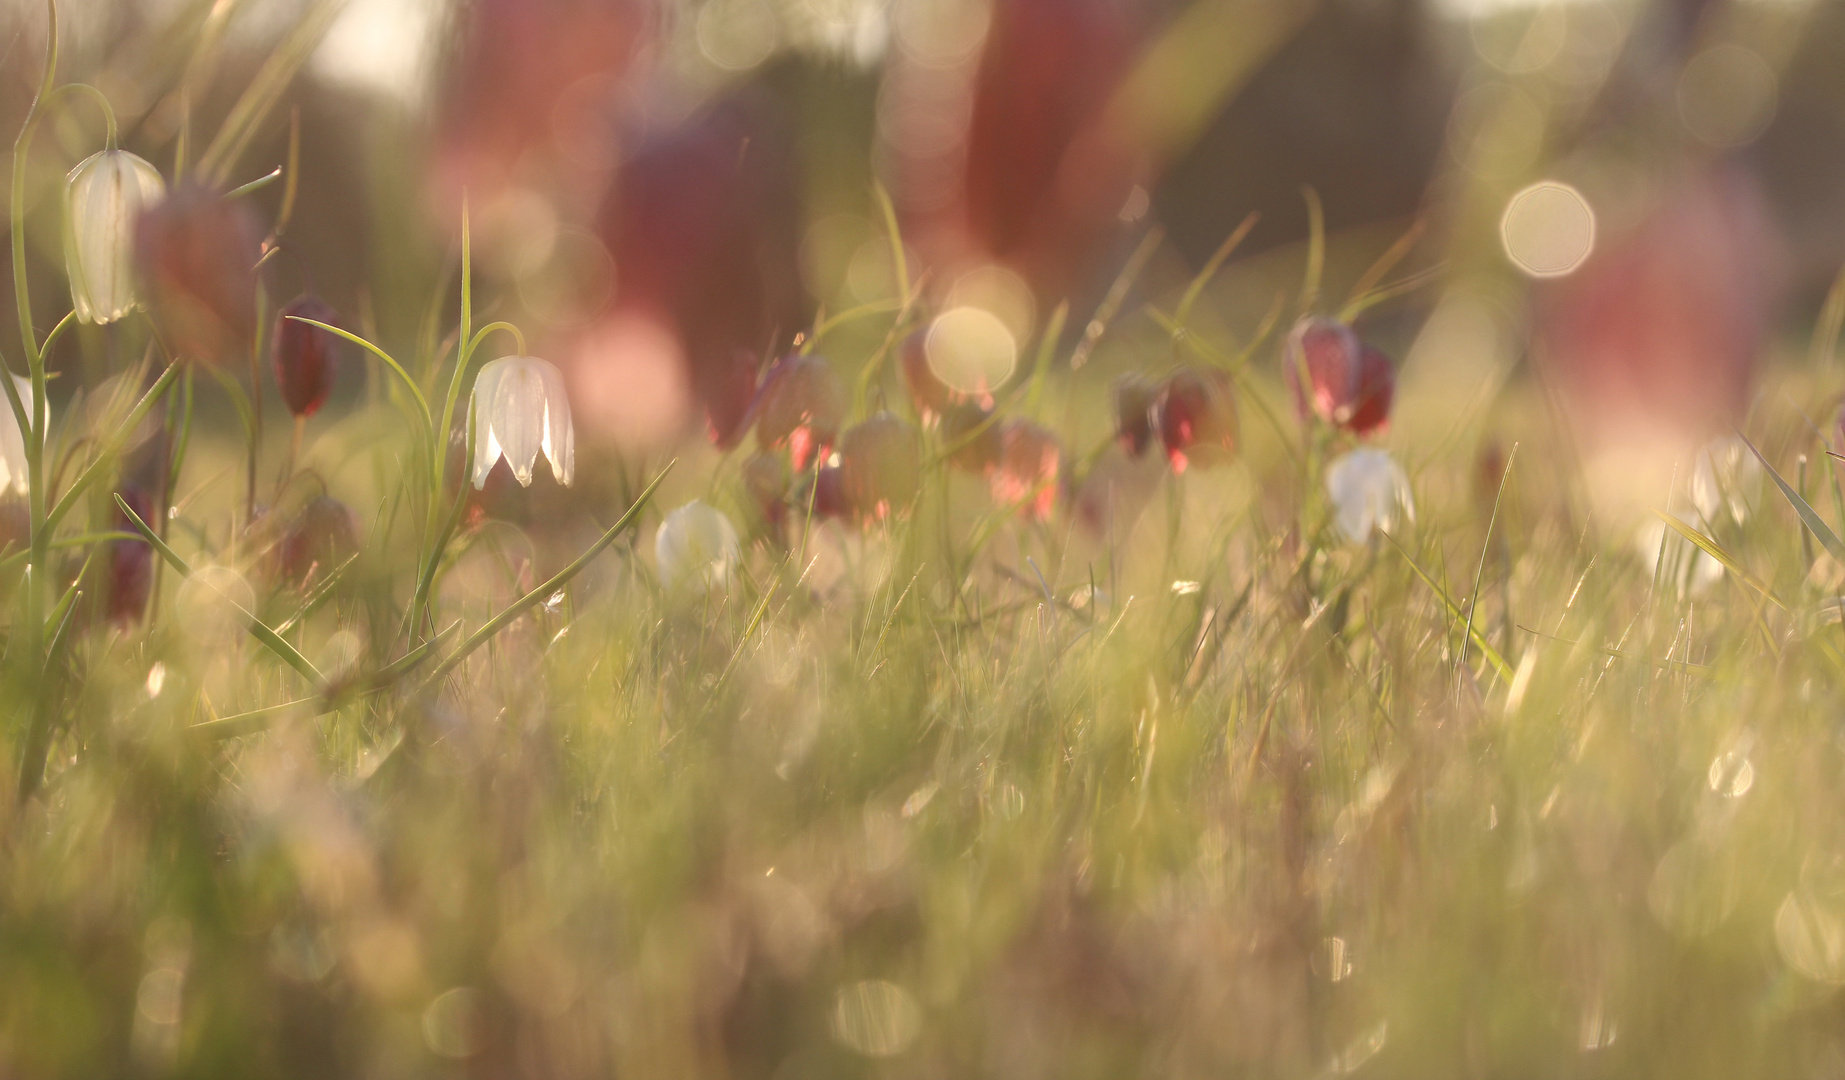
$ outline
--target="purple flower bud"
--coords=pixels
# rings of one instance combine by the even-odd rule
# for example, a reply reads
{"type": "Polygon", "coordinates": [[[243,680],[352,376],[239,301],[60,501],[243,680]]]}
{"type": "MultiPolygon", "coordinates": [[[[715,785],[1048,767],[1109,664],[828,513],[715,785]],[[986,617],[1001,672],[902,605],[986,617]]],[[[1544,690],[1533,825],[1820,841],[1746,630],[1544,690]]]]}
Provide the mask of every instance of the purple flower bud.
{"type": "Polygon", "coordinates": [[[337,312],[317,296],[306,294],[294,299],[279,310],[271,344],[271,356],[275,378],[284,402],[293,415],[304,418],[314,415],[324,403],[332,387],[340,339],[330,332],[292,318],[297,317],[333,325],[337,324],[337,312]]]}
{"type": "Polygon", "coordinates": [[[1153,409],[1159,394],[1159,385],[1141,376],[1129,373],[1114,382],[1113,393],[1118,441],[1129,454],[1137,457],[1145,452],[1153,438],[1153,409]]]}
{"type": "Polygon", "coordinates": [[[1237,432],[1237,419],[1231,377],[1223,370],[1190,368],[1179,371],[1168,379],[1155,407],[1157,426],[1174,473],[1182,472],[1190,465],[1208,468],[1229,462],[1234,456],[1237,432]]]}
{"type": "Polygon", "coordinates": [[[254,268],[260,255],[257,227],[245,205],[195,182],[176,186],[166,198],[142,212],[135,228],[136,263],[147,290],[149,306],[166,345],[179,358],[226,364],[248,353],[255,329],[256,287],[254,268]]]}
{"type": "Polygon", "coordinates": [[[765,447],[789,446],[794,469],[804,469],[815,452],[834,444],[848,405],[845,385],[829,363],[818,356],[796,354],[776,362],[765,377],[753,405],[758,441],[765,447]]]}

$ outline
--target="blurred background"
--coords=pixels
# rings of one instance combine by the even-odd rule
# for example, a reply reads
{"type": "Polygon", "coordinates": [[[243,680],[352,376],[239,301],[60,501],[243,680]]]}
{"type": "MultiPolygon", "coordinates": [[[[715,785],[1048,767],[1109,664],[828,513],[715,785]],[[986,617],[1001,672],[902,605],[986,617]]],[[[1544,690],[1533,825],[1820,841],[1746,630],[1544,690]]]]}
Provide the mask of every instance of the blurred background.
{"type": "MultiPolygon", "coordinates": [[[[920,304],[986,307],[1020,347],[1067,301],[1066,340],[1075,340],[1150,229],[1164,232],[1141,281],[1146,292],[1188,279],[1247,214],[1261,215],[1227,272],[1214,279],[1204,319],[1247,335],[1279,293],[1298,287],[1309,222],[1304,188],[1318,193],[1330,237],[1325,287],[1334,296],[1412,225],[1424,229],[1407,266],[1436,272],[1429,285],[1372,312],[1361,329],[1404,364],[1398,428],[1442,434],[1457,412],[1535,363],[1592,463],[1598,448],[1723,427],[1747,410],[1752,376],[1779,333],[1805,342],[1845,248],[1845,7],[1805,0],[709,0],[66,0],[63,75],[101,87],[119,113],[124,145],[170,171],[184,121],[210,133],[266,59],[293,33],[319,37],[302,72],[232,171],[240,184],[285,160],[289,109],[298,110],[303,161],[288,254],[267,270],[278,301],[309,285],[385,347],[410,355],[454,266],[463,193],[471,204],[483,306],[524,326],[535,350],[566,369],[585,442],[619,450],[660,447],[704,430],[733,439],[758,369],[826,313],[890,299],[898,292],[880,186],[903,233],[920,304]]],[[[101,144],[100,119],[72,106],[43,135],[28,191],[37,269],[57,280],[56,177],[101,144]]],[[[45,13],[30,0],[0,8],[0,130],[19,123],[38,75],[45,13]]],[[[118,340],[72,334],[52,363],[99,373],[118,340]]],[[[849,355],[874,347],[884,324],[845,325],[827,349],[849,355]]],[[[34,316],[44,330],[66,309],[59,289],[39,287],[34,316]]],[[[348,366],[334,404],[365,392],[357,364],[348,366]]],[[[275,186],[256,196],[271,215],[283,193],[275,186]]]]}

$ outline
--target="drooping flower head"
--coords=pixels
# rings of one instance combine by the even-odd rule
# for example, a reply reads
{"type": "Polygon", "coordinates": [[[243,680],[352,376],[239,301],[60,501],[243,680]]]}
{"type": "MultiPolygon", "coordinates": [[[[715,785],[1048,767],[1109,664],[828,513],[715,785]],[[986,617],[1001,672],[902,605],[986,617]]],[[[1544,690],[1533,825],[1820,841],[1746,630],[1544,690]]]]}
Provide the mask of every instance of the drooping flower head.
{"type": "Polygon", "coordinates": [[[473,391],[474,435],[473,486],[482,489],[495,463],[503,456],[522,487],[531,485],[536,457],[542,452],[559,484],[568,486],[574,477],[575,439],[562,373],[547,361],[531,356],[506,356],[482,366],[473,391]]]}
{"type": "Polygon", "coordinates": [[[161,200],[166,189],[155,166],[127,151],[112,149],[93,154],[77,165],[68,176],[65,194],[65,257],[73,305],[78,320],[88,323],[107,323],[121,318],[136,307],[134,252],[136,222],[143,209],[161,200]]]}
{"type": "Polygon", "coordinates": [[[726,586],[740,559],[740,543],[735,527],[723,513],[695,499],[669,513],[662,522],[655,539],[656,561],[662,583],[672,590],[696,584],[711,588],[726,586]]]}
{"type": "MultiPolygon", "coordinates": [[[[0,399],[0,493],[9,490],[21,495],[27,494],[30,483],[24,436],[9,403],[0,399]]],[[[33,415],[34,401],[31,381],[16,375],[11,375],[20,400],[29,419],[33,415]]]]}
{"type": "Polygon", "coordinates": [[[1174,472],[1182,472],[1190,465],[1207,468],[1228,463],[1234,456],[1238,428],[1232,382],[1228,373],[1217,369],[1183,369],[1169,378],[1155,404],[1154,419],[1174,472]]]}
{"type": "Polygon", "coordinates": [[[1160,388],[1156,383],[1142,376],[1130,374],[1117,379],[1113,387],[1113,402],[1115,410],[1117,439],[1125,451],[1137,457],[1145,452],[1153,437],[1153,414],[1160,388]]]}
{"type": "Polygon", "coordinates": [[[784,358],[773,365],[758,389],[753,409],[759,443],[770,448],[788,444],[794,468],[803,470],[816,451],[834,444],[848,404],[845,385],[829,363],[819,356],[796,354],[784,358]]]}
{"type": "Polygon", "coordinates": [[[1386,355],[1361,341],[1348,325],[1329,317],[1306,317],[1298,322],[1288,336],[1283,352],[1283,374],[1301,417],[1312,415],[1333,426],[1360,435],[1371,435],[1387,422],[1394,393],[1394,368],[1386,355]]]}
{"type": "Polygon", "coordinates": [[[881,412],[845,432],[840,441],[840,479],[845,499],[854,513],[866,519],[881,519],[906,510],[920,489],[921,469],[915,430],[907,423],[889,412],[881,412]]]}
{"type": "Polygon", "coordinates": [[[257,226],[245,204],[194,182],[175,187],[167,196],[141,213],[135,227],[136,261],[156,323],[168,347],[180,358],[216,363],[231,363],[247,355],[256,326],[256,263],[260,256],[257,226]]]}
{"type": "Polygon", "coordinates": [[[332,387],[340,341],[337,336],[321,328],[296,320],[307,319],[331,325],[337,325],[337,313],[316,295],[304,294],[280,308],[271,341],[271,357],[275,378],[283,400],[292,415],[305,418],[314,415],[325,401],[332,387]]]}
{"type": "Polygon", "coordinates": [[[1407,476],[1386,451],[1370,447],[1360,447],[1335,460],[1326,470],[1325,485],[1335,511],[1335,522],[1341,533],[1354,543],[1368,542],[1374,530],[1393,532],[1400,521],[1414,521],[1414,506],[1407,476]]]}
{"type": "Polygon", "coordinates": [[[305,504],[282,538],[277,551],[278,568],[282,577],[289,582],[304,582],[312,572],[325,576],[359,550],[358,527],[350,508],[330,496],[320,495],[305,504]]]}
{"type": "Polygon", "coordinates": [[[1053,433],[1038,424],[1013,419],[1002,426],[1000,436],[1002,448],[1000,458],[988,476],[990,489],[994,501],[1003,505],[1018,505],[1037,520],[1047,520],[1056,504],[1062,481],[1063,454],[1061,444],[1053,433]]]}

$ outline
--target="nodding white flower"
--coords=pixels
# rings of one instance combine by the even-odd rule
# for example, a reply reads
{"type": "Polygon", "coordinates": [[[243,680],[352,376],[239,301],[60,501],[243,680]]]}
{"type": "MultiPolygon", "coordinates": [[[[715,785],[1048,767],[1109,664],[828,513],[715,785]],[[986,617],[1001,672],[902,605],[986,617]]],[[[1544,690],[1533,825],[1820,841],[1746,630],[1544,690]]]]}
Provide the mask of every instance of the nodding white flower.
{"type": "Polygon", "coordinates": [[[65,203],[66,213],[65,248],[67,271],[76,317],[85,323],[107,323],[120,318],[135,308],[134,239],[137,219],[143,208],[161,200],[166,188],[158,171],[149,162],[127,151],[111,149],[96,153],[78,164],[68,175],[65,203]]]}
{"type": "Polygon", "coordinates": [[[1374,530],[1393,532],[1399,520],[1414,521],[1414,506],[1407,478],[1403,471],[1384,450],[1362,447],[1345,455],[1328,466],[1325,478],[1326,487],[1335,509],[1335,521],[1340,531],[1353,542],[1362,543],[1369,540],[1374,530]]]}
{"type": "Polygon", "coordinates": [[[1714,524],[1720,512],[1726,510],[1737,524],[1743,523],[1758,504],[1764,473],[1760,461],[1739,436],[1731,435],[1716,439],[1700,450],[1696,458],[1690,484],[1690,496],[1707,526],[1714,524]]]}
{"type": "Polygon", "coordinates": [[[534,461],[542,450],[558,483],[568,486],[573,480],[575,459],[574,432],[562,375],[553,364],[532,356],[506,356],[485,365],[478,374],[473,392],[474,432],[473,487],[482,489],[495,462],[503,455],[520,485],[529,486],[532,481],[534,461]]]}
{"type": "MultiPolygon", "coordinates": [[[[29,471],[24,436],[10,405],[0,398],[0,491],[10,490],[24,496],[29,490],[29,471]]],[[[34,401],[31,381],[15,375],[11,375],[28,418],[32,416],[34,401]]]]}
{"type": "MultiPolygon", "coordinates": [[[[1656,516],[1642,525],[1635,537],[1636,552],[1649,573],[1657,567],[1662,580],[1675,584],[1679,595],[1701,596],[1724,575],[1724,568],[1716,559],[1695,546],[1674,530],[1669,531],[1665,522],[1656,516]]],[[[1678,510],[1672,516],[1695,529],[1701,524],[1690,512],[1678,510]]]]}
{"type": "Polygon", "coordinates": [[[731,522],[723,513],[695,499],[669,513],[659,527],[655,540],[655,556],[661,580],[670,588],[696,584],[708,588],[726,585],[741,555],[738,534],[731,522]]]}

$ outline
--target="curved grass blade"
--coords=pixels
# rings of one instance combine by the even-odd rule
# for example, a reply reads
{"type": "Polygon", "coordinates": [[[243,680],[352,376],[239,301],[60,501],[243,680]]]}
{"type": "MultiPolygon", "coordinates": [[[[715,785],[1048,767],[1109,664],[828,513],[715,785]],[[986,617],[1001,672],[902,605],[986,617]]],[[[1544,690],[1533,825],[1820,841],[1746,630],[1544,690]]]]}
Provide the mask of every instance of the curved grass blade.
{"type": "Polygon", "coordinates": [[[1502,679],[1510,684],[1514,674],[1510,666],[1498,652],[1488,643],[1480,632],[1464,617],[1460,608],[1428,573],[1424,571],[1406,549],[1389,533],[1382,534],[1401,555],[1415,573],[1441,601],[1451,618],[1457,623],[1465,626],[1468,639],[1481,653],[1502,679]]]}
{"type": "Polygon", "coordinates": [[[291,320],[313,326],[332,333],[364,348],[385,363],[400,379],[409,390],[418,405],[426,433],[430,430],[433,422],[429,404],[421,389],[407,371],[392,357],[379,347],[362,337],[333,325],[298,316],[285,316],[291,320]]]}
{"type": "Polygon", "coordinates": [[[1670,527],[1691,543],[1725,567],[1731,574],[1748,585],[1785,612],[1791,608],[1766,584],[1743,568],[1735,558],[1714,541],[1677,518],[1656,509],[1655,514],[1670,527]]]}
{"type": "Polygon", "coordinates": [[[1845,545],[1804,498],[1800,496],[1774,468],[1756,446],[1744,435],[1738,432],[1738,436],[1755,455],[1771,478],[1806,526],[1835,559],[1845,563],[1845,545]]]}
{"type": "Polygon", "coordinates": [[[647,486],[620,519],[574,561],[547,580],[513,602],[477,630],[443,660],[421,687],[425,690],[437,683],[473,652],[501,631],[528,608],[555,593],[571,580],[638,518],[663,480],[676,464],[676,460],[668,463],[647,486]]]}
{"type": "MultiPolygon", "coordinates": [[[[219,592],[220,597],[238,611],[245,619],[248,632],[290,666],[309,680],[317,693],[325,694],[327,680],[302,654],[254,615],[231,598],[219,592]]],[[[193,572],[188,563],[168,546],[139,516],[118,492],[114,497],[117,506],[126,516],[129,522],[166,562],[179,573],[190,576],[193,572]]]]}

